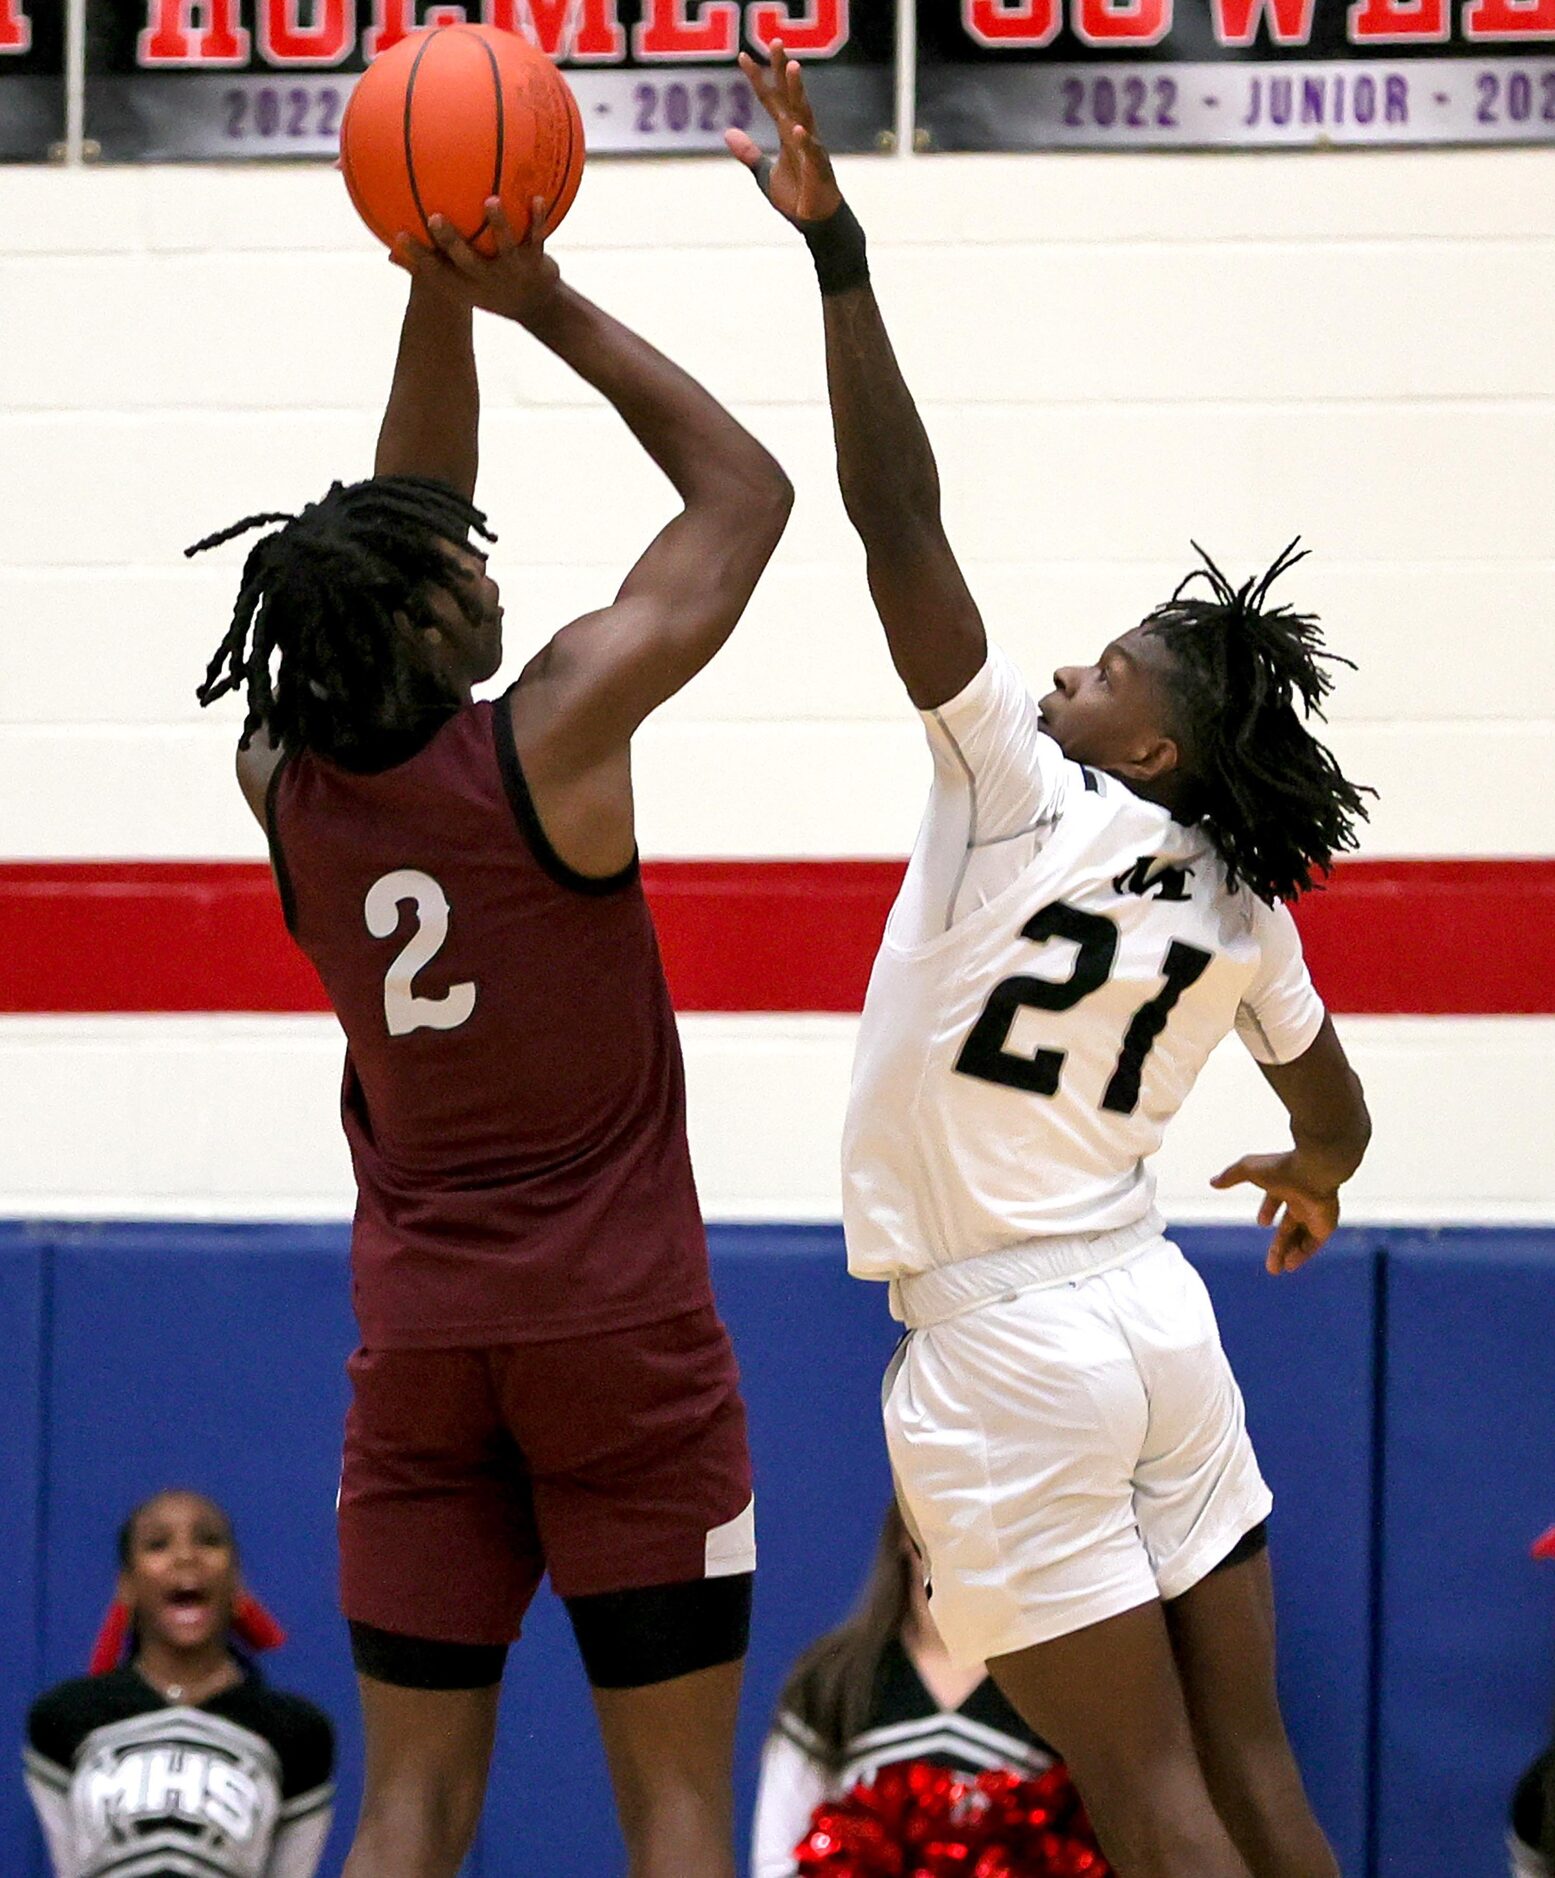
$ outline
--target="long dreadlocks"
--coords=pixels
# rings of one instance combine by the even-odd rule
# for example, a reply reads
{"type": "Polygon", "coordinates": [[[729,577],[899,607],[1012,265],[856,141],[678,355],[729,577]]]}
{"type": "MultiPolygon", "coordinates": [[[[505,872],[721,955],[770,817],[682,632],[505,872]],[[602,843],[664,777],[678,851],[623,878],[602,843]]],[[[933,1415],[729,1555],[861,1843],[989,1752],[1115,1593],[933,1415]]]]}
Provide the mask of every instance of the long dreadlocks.
{"type": "Polygon", "coordinates": [[[1376,792],[1347,781],[1330,751],[1305,727],[1304,716],[1323,717],[1322,703],[1333,685],[1324,663],[1351,664],[1326,650],[1316,618],[1266,603],[1273,583],[1306,555],[1293,541],[1263,576],[1235,589],[1203,549],[1193,544],[1204,564],[1181,581],[1170,601],[1151,612],[1143,625],[1172,652],[1174,671],[1168,680],[1184,746],[1185,796],[1177,811],[1183,819],[1200,823],[1226,865],[1229,886],[1245,884],[1267,902],[1293,898],[1314,886],[1313,874],[1327,870],[1336,854],[1357,846],[1356,823],[1368,816],[1363,797],[1376,792]],[[1196,580],[1207,583],[1211,597],[1187,597],[1196,580]]]}
{"type": "Polygon", "coordinates": [[[332,486],[324,497],[296,514],[264,513],[248,517],[185,550],[190,557],[258,528],[283,523],[249,548],[231,624],[196,694],[202,706],[243,687],[248,707],[239,745],[245,748],[261,726],[278,744],[307,748],[349,767],[371,767],[414,741],[450,710],[448,690],[413,652],[396,620],[397,612],[417,628],[437,624],[430,595],[440,589],[469,610],[449,549],[473,533],[494,541],[483,514],[445,483],[407,475],[332,486]]]}

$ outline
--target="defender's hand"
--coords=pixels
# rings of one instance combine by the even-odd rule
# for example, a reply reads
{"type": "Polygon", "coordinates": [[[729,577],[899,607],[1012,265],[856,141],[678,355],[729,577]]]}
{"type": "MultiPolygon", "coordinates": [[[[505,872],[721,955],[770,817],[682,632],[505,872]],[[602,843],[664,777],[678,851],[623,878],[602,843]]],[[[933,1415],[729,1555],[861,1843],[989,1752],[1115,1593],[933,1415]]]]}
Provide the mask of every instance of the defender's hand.
{"type": "Polygon", "coordinates": [[[1266,1268],[1273,1276],[1294,1271],[1314,1256],[1336,1229],[1340,1212],[1337,1188],[1320,1176],[1296,1149],[1287,1153],[1244,1156],[1210,1181],[1212,1187],[1221,1191],[1246,1183],[1260,1188],[1264,1196],[1257,1216],[1259,1226],[1275,1228],[1266,1259],[1266,1268]]]}
{"type": "Polygon", "coordinates": [[[819,137],[799,64],[788,58],[781,41],[773,41],[766,70],[748,52],[740,55],[739,65],[778,131],[781,149],[775,161],[767,159],[747,132],[730,129],[725,138],[731,153],[756,174],[772,204],[789,220],[797,223],[826,221],[843,205],[828,152],[819,137]]]}
{"type": "Polygon", "coordinates": [[[486,257],[464,240],[444,216],[432,215],[428,225],[436,246],[431,249],[402,233],[395,244],[392,258],[421,284],[433,285],[454,295],[467,304],[525,323],[543,309],[561,285],[558,265],[543,251],[547,205],[542,197],[532,202],[530,231],[522,243],[515,237],[499,199],[486,200],[487,225],[495,242],[495,254],[486,257]]]}

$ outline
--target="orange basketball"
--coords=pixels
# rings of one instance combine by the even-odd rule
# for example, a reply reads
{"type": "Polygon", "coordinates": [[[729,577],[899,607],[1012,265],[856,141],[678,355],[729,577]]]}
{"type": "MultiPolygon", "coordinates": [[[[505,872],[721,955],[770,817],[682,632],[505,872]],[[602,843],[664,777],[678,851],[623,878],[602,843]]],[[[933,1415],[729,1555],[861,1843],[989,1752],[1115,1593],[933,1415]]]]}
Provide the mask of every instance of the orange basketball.
{"type": "Polygon", "coordinates": [[[579,186],[584,159],[584,127],[571,89],[547,56],[516,34],[483,25],[455,25],[413,33],[376,60],[355,85],[341,125],[341,166],[352,201],[371,232],[388,245],[402,232],[430,242],[426,218],[440,213],[480,249],[491,252],[483,203],[493,195],[500,198],[516,236],[529,231],[532,200],[542,198],[549,206],[544,229],[552,233],[570,208],[579,186]]]}

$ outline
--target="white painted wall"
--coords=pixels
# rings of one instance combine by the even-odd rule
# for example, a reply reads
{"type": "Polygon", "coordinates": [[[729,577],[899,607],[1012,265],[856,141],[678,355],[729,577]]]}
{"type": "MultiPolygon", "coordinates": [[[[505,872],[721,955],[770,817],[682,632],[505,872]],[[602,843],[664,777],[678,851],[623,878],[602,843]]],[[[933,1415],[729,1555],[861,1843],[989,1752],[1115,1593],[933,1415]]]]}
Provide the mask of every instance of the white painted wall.
{"type": "MultiPolygon", "coordinates": [[[[337,1108],[343,1043],[332,1017],[0,1018],[0,1216],[332,1218],[349,1215],[354,1194],[337,1108]]],[[[1378,1123],[1372,1152],[1346,1194],[1346,1217],[1360,1222],[1541,1222],[1555,1220],[1548,1146],[1555,1019],[1348,1019],[1342,1029],[1378,1123]]],[[[838,1150],[856,1020],[848,1017],[691,1016],[682,1020],[692,1146],[705,1213],[717,1220],[828,1220],[840,1216],[838,1150]]],[[[1279,1106],[1234,1041],[1216,1053],[1172,1129],[1157,1165],[1163,1207],[1173,1221],[1249,1220],[1255,1210],[1246,1193],[1213,1194],[1206,1180],[1241,1153],[1278,1149],[1286,1140],[1279,1106]]]]}
{"type": "MultiPolygon", "coordinates": [[[[992,627],[1039,681],[1166,595],[1198,538],[1236,575],[1258,569],[1298,530],[1317,552],[1288,586],[1361,666],[1335,699],[1333,740],[1348,769],[1380,787],[1371,854],[1555,854],[1555,150],[1400,153],[856,160],[843,178],[872,236],[878,289],[940,451],[951,528],[992,627]]],[[[368,469],[404,292],[327,169],[0,170],[0,857],[258,856],[258,836],[229,783],[233,712],[197,713],[192,689],[224,625],[240,557],[186,566],[184,543],[253,509],[286,507],[368,469]]],[[[644,733],[638,766],[648,855],[898,854],[915,830],[927,766],[885,659],[832,475],[814,291],[803,253],[731,163],[596,162],[555,250],[569,276],[705,377],[782,455],[801,497],[780,557],[728,652],[644,733]]],[[[348,1194],[331,1112],[339,1049],[328,1020],[155,1020],[0,1023],[0,1210],[333,1211],[348,1194]]],[[[499,529],[513,667],[557,624],[603,597],[670,509],[670,495],[612,418],[520,332],[485,330],[485,500],[499,529]]],[[[1517,1020],[1369,1021],[1349,1025],[1382,1125],[1356,1200],[1375,1217],[1555,1217],[1549,1024],[1517,1020]]],[[[727,1215],[821,1217],[835,1210],[835,1143],[849,1021],[693,1018],[686,1023],[697,1150],[711,1210],[727,1215]]],[[[1177,1215],[1204,1214],[1203,1173],[1244,1146],[1258,1079],[1228,1051],[1185,1114],[1164,1166],[1177,1215]]]]}

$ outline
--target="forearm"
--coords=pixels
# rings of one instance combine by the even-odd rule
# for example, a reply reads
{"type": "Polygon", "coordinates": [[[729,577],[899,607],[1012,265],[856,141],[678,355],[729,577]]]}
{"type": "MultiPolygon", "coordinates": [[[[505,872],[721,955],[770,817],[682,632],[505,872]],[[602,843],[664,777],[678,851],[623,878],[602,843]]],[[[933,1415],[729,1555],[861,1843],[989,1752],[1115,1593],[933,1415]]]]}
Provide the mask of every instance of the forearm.
{"type": "Polygon", "coordinates": [[[467,499],[474,497],[478,465],[479,392],[474,352],[472,308],[430,281],[414,277],[402,329],[392,388],[378,440],[374,474],[425,476],[443,481],[467,499]]]}
{"type": "Polygon", "coordinates": [[[866,549],[868,582],[895,667],[917,708],[932,709],[959,693],[983,665],[988,651],[981,616],[946,537],[941,519],[939,477],[928,437],[899,368],[872,291],[864,285],[824,296],[828,373],[840,485],[847,512],[866,549]]]}
{"type": "Polygon", "coordinates": [[[823,298],[828,380],[835,435],[839,481],[847,513],[866,544],[925,527],[939,528],[940,482],[930,441],[897,361],[873,290],[867,286],[823,298]]]}
{"type": "Polygon", "coordinates": [[[663,471],[684,501],[726,500],[748,487],[787,487],[782,470],[768,452],[703,387],[646,341],[583,297],[563,285],[523,321],[535,337],[611,403],[651,459],[663,471]]]}
{"type": "Polygon", "coordinates": [[[1321,1123],[1302,1122],[1293,1116],[1290,1121],[1293,1143],[1304,1164],[1320,1177],[1324,1184],[1336,1190],[1351,1178],[1360,1166],[1371,1138],[1371,1122],[1357,1081],[1355,1088],[1355,1109],[1341,1120],[1326,1120],[1321,1123]]]}
{"type": "Polygon", "coordinates": [[[1262,1073],[1288,1114],[1294,1148],[1316,1184],[1335,1190],[1353,1175],[1363,1158],[1371,1136],[1371,1123],[1361,1084],[1345,1054],[1331,1017],[1326,1014],[1314,1040],[1300,1056],[1283,1065],[1262,1064],[1262,1073]]]}

